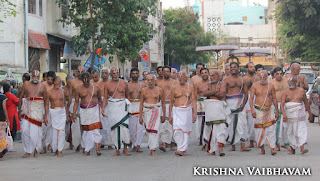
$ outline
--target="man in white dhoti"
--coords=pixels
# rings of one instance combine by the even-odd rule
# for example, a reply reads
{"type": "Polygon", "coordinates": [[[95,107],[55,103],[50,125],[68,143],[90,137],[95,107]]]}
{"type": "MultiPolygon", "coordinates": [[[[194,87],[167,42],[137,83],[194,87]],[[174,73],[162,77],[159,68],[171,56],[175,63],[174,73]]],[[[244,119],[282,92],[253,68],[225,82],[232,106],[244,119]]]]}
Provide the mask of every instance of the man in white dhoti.
{"type": "MultiPolygon", "coordinates": [[[[250,102],[251,101],[247,101],[245,108],[247,121],[248,127],[247,126],[248,136],[248,141],[250,141],[250,146],[249,144],[248,148],[253,148],[254,146],[255,135],[254,132],[254,122],[251,111],[250,102]]],[[[255,75],[255,67],[253,62],[250,62],[246,64],[246,69],[247,73],[245,77],[243,79],[248,88],[248,98],[250,98],[250,90],[253,84],[253,83],[257,81],[257,79],[255,75]]]]}
{"type": "MultiPolygon", "coordinates": [[[[42,146],[43,148],[40,154],[43,154],[47,152],[47,149],[52,152],[52,145],[51,147],[52,139],[52,133],[53,133],[51,117],[50,112],[47,114],[48,124],[42,124],[43,129],[42,146]]],[[[47,71],[47,76],[45,81],[41,83],[46,87],[47,92],[53,89],[54,85],[53,84],[53,79],[56,75],[54,71],[49,71],[48,73],[47,71]]],[[[50,105],[49,106],[50,108],[50,105]]]]}
{"type": "Polygon", "coordinates": [[[254,83],[251,89],[250,103],[252,112],[252,115],[254,119],[254,126],[255,134],[257,145],[261,150],[260,155],[265,154],[264,144],[266,140],[271,149],[271,154],[274,155],[276,154],[276,133],[275,129],[276,125],[276,120],[278,119],[279,113],[275,90],[273,84],[268,81],[268,76],[267,71],[263,70],[258,73],[259,78],[259,82],[254,83]],[[276,116],[274,113],[274,106],[276,109],[276,116]]]}
{"type": "Polygon", "coordinates": [[[99,157],[101,155],[100,148],[100,144],[102,137],[100,133],[100,129],[102,129],[101,118],[100,106],[101,102],[101,91],[95,83],[90,83],[90,76],[88,72],[83,72],[81,76],[83,84],[76,88],[75,93],[75,100],[73,112],[73,121],[76,122],[77,120],[77,110],[79,103],[79,99],[81,99],[80,110],[80,117],[82,129],[83,130],[82,141],[84,149],[84,156],[90,155],[90,150],[96,145],[96,152],[99,157]]]}
{"type": "MultiPolygon", "coordinates": [[[[74,78],[72,75],[68,75],[66,78],[67,85],[64,88],[63,86],[64,94],[69,102],[69,96],[72,96],[71,102],[69,108],[69,110],[67,110],[67,121],[65,130],[66,134],[66,141],[69,142],[69,148],[68,146],[67,150],[72,150],[75,145],[76,148],[76,152],[78,152],[80,151],[81,143],[81,134],[80,125],[79,112],[79,108],[78,106],[77,113],[77,121],[75,122],[72,121],[73,112],[73,108],[75,99],[74,100],[74,95],[70,95],[71,83],[72,80],[74,80],[74,78]]],[[[76,74],[78,74],[77,71],[76,74]]]]}
{"type": "Polygon", "coordinates": [[[297,87],[298,77],[294,75],[291,75],[288,80],[288,87],[290,88],[284,91],[281,97],[281,109],[283,116],[283,121],[286,122],[288,127],[287,130],[288,139],[291,149],[289,154],[295,154],[295,150],[300,146],[301,154],[305,154],[309,150],[304,148],[304,145],[307,141],[307,137],[308,133],[306,120],[307,120],[306,110],[309,114],[309,122],[312,119],[310,107],[304,90],[303,88],[297,87]]]}
{"type": "Polygon", "coordinates": [[[208,155],[214,155],[219,149],[219,155],[224,156],[223,148],[226,142],[228,134],[227,128],[228,124],[227,116],[230,114],[230,110],[227,106],[226,102],[224,101],[226,94],[226,87],[225,83],[220,81],[223,75],[218,70],[211,70],[210,73],[210,83],[207,84],[203,95],[208,98],[204,101],[205,106],[206,118],[205,117],[206,123],[206,131],[209,135],[208,140],[208,147],[207,149],[208,155]]]}
{"type": "Polygon", "coordinates": [[[50,119],[52,122],[52,147],[53,152],[59,157],[62,157],[62,150],[64,147],[65,133],[65,129],[67,117],[66,112],[66,97],[61,86],[61,78],[59,77],[54,77],[53,82],[54,88],[47,92],[47,99],[45,107],[45,120],[47,117],[47,115],[50,110],[50,119]],[[49,104],[51,105],[49,111],[49,104]]]}
{"type": "Polygon", "coordinates": [[[287,134],[287,123],[285,122],[283,122],[283,117],[280,109],[281,99],[282,93],[288,88],[288,84],[286,79],[283,78],[283,71],[281,67],[276,67],[274,70],[274,79],[271,80],[271,82],[274,86],[275,88],[277,101],[278,103],[279,117],[277,121],[275,129],[276,131],[276,142],[277,148],[276,146],[276,151],[280,151],[280,145],[281,141],[283,143],[282,147],[287,149],[290,150],[290,147],[287,134]]]}
{"type": "Polygon", "coordinates": [[[166,114],[165,114],[161,116],[165,117],[165,122],[161,123],[160,126],[160,136],[162,144],[161,145],[159,148],[161,150],[165,152],[166,150],[167,145],[171,144],[170,145],[172,151],[174,150],[174,146],[175,146],[173,138],[173,128],[168,119],[169,117],[169,113],[170,95],[172,91],[172,90],[177,83],[175,80],[171,79],[171,67],[169,66],[163,66],[162,71],[163,78],[162,81],[157,83],[157,86],[163,89],[165,94],[165,100],[166,110],[166,114]]]}
{"type": "Polygon", "coordinates": [[[203,150],[205,150],[205,148],[208,143],[208,139],[209,135],[205,134],[208,132],[205,132],[205,108],[204,102],[205,98],[203,94],[205,86],[206,86],[209,81],[209,70],[206,68],[201,68],[200,71],[200,75],[202,79],[202,80],[196,83],[195,82],[194,88],[195,86],[195,93],[197,97],[197,115],[196,134],[199,140],[199,145],[203,145],[203,141],[205,143],[202,149],[203,150]]]}
{"type": "Polygon", "coordinates": [[[123,80],[119,78],[119,72],[117,68],[113,67],[110,72],[112,79],[106,83],[104,96],[105,98],[109,97],[109,99],[104,99],[103,102],[103,107],[102,105],[103,110],[102,115],[108,115],[108,119],[111,127],[111,133],[112,143],[116,146],[116,151],[112,156],[119,156],[122,143],[124,148],[122,152],[128,156],[132,154],[126,149],[130,142],[130,135],[128,127],[130,114],[132,109],[129,100],[127,99],[128,95],[128,87],[127,83],[123,80]],[[108,109],[106,113],[104,109],[108,104],[108,109]]]}
{"type": "MultiPolygon", "coordinates": [[[[20,94],[19,103],[19,117],[22,121],[22,140],[25,153],[23,156],[25,158],[29,156],[34,152],[34,157],[38,157],[38,153],[42,147],[42,125],[44,109],[44,103],[46,103],[46,99],[47,93],[46,89],[44,85],[40,83],[39,78],[40,80],[40,72],[36,70],[32,72],[32,81],[24,83],[20,94]],[[21,112],[21,106],[23,97],[25,100],[23,106],[22,115],[21,112]]],[[[47,124],[46,120],[44,120],[44,123],[47,124]]]]}
{"type": "Polygon", "coordinates": [[[153,156],[158,156],[155,152],[156,148],[160,147],[159,146],[159,136],[160,122],[164,122],[164,118],[163,116],[161,121],[160,120],[161,110],[163,114],[164,115],[166,111],[164,97],[164,93],[163,89],[160,88],[155,86],[155,75],[151,74],[147,76],[147,87],[141,89],[140,101],[139,120],[140,124],[142,125],[144,121],[144,125],[148,136],[148,146],[150,150],[150,155],[153,156]],[[142,115],[144,114],[144,120],[142,116],[142,115]],[[160,108],[163,107],[162,109],[160,108]]]}
{"type": "Polygon", "coordinates": [[[231,75],[225,78],[224,81],[226,84],[226,93],[227,91],[226,100],[228,107],[232,110],[228,117],[230,122],[229,129],[229,136],[228,140],[233,147],[228,151],[236,151],[235,143],[241,142],[241,147],[240,151],[250,151],[251,149],[245,147],[245,142],[247,138],[247,127],[248,125],[246,119],[246,113],[244,110],[244,108],[248,98],[248,88],[244,81],[242,77],[239,77],[239,64],[235,62],[230,62],[230,71],[231,75]]]}
{"type": "Polygon", "coordinates": [[[169,119],[171,125],[173,125],[174,133],[174,139],[177,144],[177,151],[174,153],[177,155],[183,156],[187,154],[187,150],[189,141],[189,136],[192,130],[192,123],[196,122],[197,117],[196,112],[196,97],[193,85],[187,84],[187,77],[185,72],[180,71],[178,75],[179,84],[174,87],[170,95],[169,119]]]}
{"type": "Polygon", "coordinates": [[[139,75],[139,69],[137,68],[132,68],[130,72],[131,81],[128,84],[129,97],[132,107],[132,111],[131,116],[129,119],[129,127],[131,143],[132,143],[133,147],[132,151],[141,152],[140,146],[143,138],[143,127],[139,122],[140,101],[140,97],[141,89],[147,86],[143,83],[138,81],[139,75]]]}

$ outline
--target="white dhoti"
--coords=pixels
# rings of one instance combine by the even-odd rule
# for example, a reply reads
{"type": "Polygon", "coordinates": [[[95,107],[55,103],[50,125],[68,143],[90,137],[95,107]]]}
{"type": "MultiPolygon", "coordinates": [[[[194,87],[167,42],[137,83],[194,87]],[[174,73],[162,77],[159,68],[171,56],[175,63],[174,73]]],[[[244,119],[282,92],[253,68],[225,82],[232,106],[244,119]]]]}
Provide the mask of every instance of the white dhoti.
{"type": "MultiPolygon", "coordinates": [[[[110,124],[108,119],[108,115],[102,117],[102,121],[101,121],[103,129],[100,130],[101,136],[102,134],[102,139],[101,143],[102,145],[113,146],[111,139],[111,129],[110,124]]],[[[105,113],[107,113],[108,109],[108,104],[105,109],[105,113]]]]}
{"type": "MultiPolygon", "coordinates": [[[[252,117],[252,113],[250,105],[250,101],[248,100],[246,104],[244,109],[245,109],[246,112],[247,126],[248,124],[247,128],[248,134],[247,132],[248,137],[248,141],[256,140],[255,139],[254,122],[254,118],[252,117]]],[[[249,93],[248,98],[250,98],[250,94],[249,93]]]]}
{"type": "Polygon", "coordinates": [[[269,107],[262,107],[255,106],[256,118],[254,118],[255,137],[257,137],[255,139],[259,148],[265,144],[266,140],[270,148],[275,148],[276,144],[276,130],[275,132],[276,123],[274,111],[274,107],[273,106],[269,107]]]}
{"type": "Polygon", "coordinates": [[[48,121],[47,125],[46,126],[43,122],[42,127],[43,136],[42,139],[42,147],[47,147],[47,146],[52,144],[52,136],[53,132],[52,127],[52,120],[50,111],[50,107],[49,105],[49,109],[47,117],[48,121]]]}
{"type": "Polygon", "coordinates": [[[171,124],[170,124],[168,119],[169,115],[169,104],[165,104],[166,108],[165,122],[164,123],[160,123],[160,136],[162,144],[164,142],[168,144],[171,144],[169,143],[173,142],[173,128],[171,124]]]}
{"type": "Polygon", "coordinates": [[[111,130],[112,144],[114,144],[118,150],[121,149],[121,144],[129,145],[130,141],[130,135],[128,127],[130,114],[131,110],[131,105],[128,99],[109,98],[108,103],[108,114],[107,112],[109,123],[110,121],[111,130]]]}
{"type": "Polygon", "coordinates": [[[205,105],[205,116],[207,132],[209,136],[208,139],[208,147],[207,152],[212,153],[218,150],[220,148],[218,147],[223,147],[226,141],[228,135],[227,124],[228,126],[227,119],[227,114],[228,116],[230,114],[230,110],[227,106],[226,102],[213,98],[211,98],[204,101],[205,105]]]}
{"type": "Polygon", "coordinates": [[[207,145],[208,143],[208,138],[209,136],[205,133],[207,133],[205,125],[205,110],[204,99],[206,98],[199,98],[197,102],[197,112],[196,135],[199,140],[199,144],[202,145],[204,141],[207,145]]]}
{"type": "Polygon", "coordinates": [[[307,121],[307,117],[304,104],[303,103],[289,102],[284,104],[285,112],[286,114],[288,119],[287,126],[288,126],[287,130],[288,140],[291,147],[295,149],[305,144],[307,140],[307,135],[308,133],[306,119],[307,121]]]}
{"type": "Polygon", "coordinates": [[[143,138],[143,127],[139,122],[139,115],[140,101],[138,100],[130,100],[130,101],[132,105],[132,113],[130,118],[129,119],[129,124],[130,138],[132,143],[134,147],[139,146],[140,146],[143,138]]]}
{"type": "Polygon", "coordinates": [[[228,137],[229,135],[228,141],[230,141],[230,145],[234,145],[240,141],[244,143],[248,136],[247,135],[247,126],[246,113],[244,110],[242,111],[239,110],[240,107],[242,102],[243,95],[234,95],[232,96],[227,96],[226,103],[227,101],[228,106],[231,110],[231,112],[228,117],[227,115],[228,122],[230,122],[228,129],[228,137]]]}
{"type": "MultiPolygon", "coordinates": [[[[77,114],[77,118],[76,122],[68,122],[66,125],[66,139],[68,139],[69,135],[70,134],[71,134],[71,138],[72,144],[76,147],[78,147],[81,143],[81,130],[80,126],[79,111],[79,106],[78,108],[77,114]]],[[[69,108],[69,111],[72,117],[73,113],[74,103],[75,99],[73,98],[69,108]]]]}
{"type": "Polygon", "coordinates": [[[64,148],[65,131],[66,121],[67,117],[65,108],[57,108],[53,109],[50,109],[51,114],[52,126],[53,133],[52,138],[52,148],[53,152],[60,151],[64,148]]]}
{"type": "Polygon", "coordinates": [[[42,125],[43,117],[44,103],[43,98],[37,97],[31,97],[26,99],[25,100],[22,115],[22,124],[21,122],[22,127],[21,132],[22,130],[22,140],[24,148],[25,153],[31,153],[35,150],[40,151],[42,147],[42,125]]]}
{"type": "Polygon", "coordinates": [[[91,104],[80,104],[80,112],[81,124],[83,132],[82,138],[83,148],[84,146],[86,152],[88,152],[94,147],[95,143],[100,143],[102,138],[101,134],[100,133],[100,129],[102,129],[101,119],[100,106],[97,104],[89,103],[91,104]]]}
{"type": "Polygon", "coordinates": [[[278,103],[279,117],[277,121],[275,129],[276,131],[276,144],[280,144],[280,142],[283,142],[285,146],[289,146],[288,136],[287,135],[287,131],[288,125],[287,127],[287,122],[283,122],[283,117],[280,107],[281,103],[279,101],[278,103]]]}
{"type": "Polygon", "coordinates": [[[160,112],[161,110],[160,106],[161,104],[160,103],[154,104],[150,104],[144,103],[144,109],[143,107],[144,115],[144,121],[146,130],[148,134],[148,145],[150,150],[154,150],[159,147],[159,137],[160,121],[160,117],[161,113],[160,112]]]}
{"type": "Polygon", "coordinates": [[[189,106],[173,107],[172,114],[173,121],[174,139],[177,144],[177,151],[186,151],[188,147],[189,137],[189,135],[192,130],[192,107],[191,105],[189,106]]]}

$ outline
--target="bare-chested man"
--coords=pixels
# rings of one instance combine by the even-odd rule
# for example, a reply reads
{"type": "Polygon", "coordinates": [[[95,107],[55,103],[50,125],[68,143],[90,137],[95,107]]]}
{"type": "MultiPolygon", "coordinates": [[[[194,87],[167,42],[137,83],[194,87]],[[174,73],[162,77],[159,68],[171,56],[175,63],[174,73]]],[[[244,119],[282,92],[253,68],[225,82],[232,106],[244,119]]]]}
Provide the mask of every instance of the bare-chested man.
{"type": "Polygon", "coordinates": [[[259,82],[254,83],[251,89],[250,101],[251,111],[252,115],[254,119],[254,126],[255,134],[257,145],[261,150],[260,155],[265,154],[265,150],[264,145],[266,141],[269,145],[271,149],[271,154],[274,155],[276,154],[276,131],[275,133],[276,120],[278,119],[279,113],[278,106],[276,98],[276,93],[273,84],[268,81],[268,75],[267,71],[263,70],[258,73],[260,78],[259,77],[259,82]],[[276,110],[276,115],[274,114],[274,110],[273,105],[276,110]]]}
{"type": "Polygon", "coordinates": [[[169,122],[173,125],[174,135],[173,137],[177,144],[177,151],[174,153],[177,155],[183,156],[187,154],[187,150],[189,141],[189,136],[192,130],[192,123],[196,122],[197,117],[196,110],[197,105],[196,104],[196,98],[193,86],[187,83],[188,78],[185,72],[181,71],[178,76],[179,84],[174,87],[172,91],[170,96],[169,117],[169,122]]]}
{"type": "Polygon", "coordinates": [[[303,74],[300,74],[300,65],[297,63],[293,63],[291,66],[291,73],[284,76],[288,80],[292,75],[296,75],[298,79],[297,82],[297,87],[301,87],[302,88],[306,91],[308,91],[309,88],[308,85],[306,78],[303,74]]]}
{"type": "MultiPolygon", "coordinates": [[[[248,135],[248,139],[250,142],[250,146],[249,144],[248,148],[253,148],[254,146],[255,135],[254,132],[254,123],[253,118],[251,112],[250,101],[247,101],[247,103],[245,107],[246,114],[248,127],[247,127],[248,135]]],[[[248,97],[250,97],[250,90],[253,84],[253,83],[257,81],[255,74],[255,68],[254,63],[251,62],[246,64],[246,70],[247,74],[246,75],[243,79],[248,88],[248,97]]]]}
{"type": "Polygon", "coordinates": [[[159,146],[159,136],[160,122],[164,122],[166,117],[162,117],[162,120],[160,120],[161,111],[162,109],[162,114],[165,115],[166,111],[164,95],[164,91],[160,87],[156,87],[155,84],[155,79],[156,79],[155,75],[151,74],[150,73],[147,77],[148,86],[144,88],[141,89],[140,100],[139,122],[142,124],[144,123],[148,137],[148,146],[151,151],[150,150],[150,155],[153,156],[158,156],[155,152],[156,148],[160,147],[159,146]],[[144,113],[144,122],[142,116],[144,113]]]}
{"type": "Polygon", "coordinates": [[[157,69],[157,76],[158,74],[156,81],[156,85],[159,85],[157,84],[163,80],[163,74],[162,69],[163,67],[162,66],[158,66],[157,69]]]}
{"type": "Polygon", "coordinates": [[[207,146],[209,134],[208,136],[204,131],[205,129],[205,111],[204,102],[205,98],[203,94],[204,91],[206,86],[209,81],[209,70],[206,68],[201,68],[200,73],[202,80],[195,84],[195,93],[197,100],[197,116],[198,114],[196,128],[197,132],[196,134],[199,140],[199,145],[203,145],[203,142],[205,142],[204,146],[203,146],[202,150],[206,150],[205,149],[206,144],[207,146]]]}
{"type": "Polygon", "coordinates": [[[283,116],[283,121],[287,123],[288,127],[287,134],[291,149],[289,154],[295,154],[295,149],[300,148],[302,155],[309,151],[303,147],[307,141],[307,136],[308,132],[307,127],[307,117],[306,112],[310,113],[309,114],[309,121],[312,119],[310,107],[304,90],[303,88],[297,87],[298,77],[295,75],[291,75],[288,80],[288,85],[289,89],[285,90],[282,94],[281,99],[281,109],[283,116]]]}
{"type": "Polygon", "coordinates": [[[205,105],[205,112],[206,130],[205,132],[209,134],[208,141],[208,150],[207,148],[208,155],[215,155],[215,152],[219,150],[219,155],[224,156],[223,148],[225,144],[228,135],[227,124],[227,117],[230,113],[230,109],[227,109],[225,101],[226,93],[226,85],[224,82],[220,82],[223,76],[222,71],[212,70],[210,72],[210,82],[205,86],[205,90],[202,94],[208,98],[204,101],[205,105]]]}
{"type": "Polygon", "coordinates": [[[42,123],[44,120],[44,124],[47,124],[46,119],[42,119],[44,118],[43,111],[44,113],[44,105],[46,102],[47,93],[46,89],[44,85],[40,83],[40,72],[36,70],[32,72],[31,81],[25,82],[22,88],[19,100],[19,117],[22,122],[22,139],[25,153],[23,156],[24,158],[30,156],[34,151],[34,157],[38,157],[38,153],[42,147],[41,139],[42,139],[42,123]],[[21,112],[22,98],[26,98],[24,102],[22,113],[21,112]]]}
{"type": "Polygon", "coordinates": [[[80,101],[80,114],[81,124],[83,132],[82,139],[83,143],[84,151],[83,155],[85,156],[90,155],[90,150],[96,145],[96,152],[99,157],[101,154],[99,145],[101,141],[102,137],[100,133],[100,129],[102,129],[101,119],[100,112],[100,104],[102,103],[101,96],[101,91],[95,83],[90,83],[90,77],[89,73],[85,72],[81,74],[81,78],[83,82],[83,84],[79,86],[75,89],[75,101],[73,109],[73,121],[76,122],[77,120],[77,115],[76,115],[79,103],[80,101]]]}
{"type": "MultiPolygon", "coordinates": [[[[108,117],[102,115],[102,120],[101,120],[103,128],[100,132],[101,132],[102,137],[101,146],[99,147],[104,148],[104,146],[108,146],[109,151],[110,150],[114,148],[112,148],[111,137],[111,128],[108,119],[108,117]]],[[[107,84],[109,77],[109,72],[108,68],[104,67],[106,68],[101,69],[101,78],[100,80],[100,75],[98,71],[97,70],[93,70],[91,75],[92,79],[91,81],[95,82],[98,86],[102,93],[102,99],[104,99],[104,89],[106,84],[107,84]]],[[[107,108],[106,106],[105,111],[106,113],[107,108]]],[[[106,99],[108,99],[107,97],[106,99]]]]}
{"type": "Polygon", "coordinates": [[[165,122],[161,122],[160,127],[160,136],[162,144],[159,148],[161,150],[165,152],[166,150],[167,145],[170,144],[171,150],[174,150],[173,130],[173,128],[168,119],[169,117],[169,113],[170,95],[172,91],[172,90],[177,83],[176,81],[170,78],[171,74],[171,67],[167,66],[163,66],[162,72],[163,76],[163,80],[156,85],[164,90],[166,109],[166,114],[161,116],[165,117],[165,122]]]}
{"type": "Polygon", "coordinates": [[[251,149],[245,147],[245,142],[247,138],[247,128],[246,113],[244,110],[244,108],[248,99],[248,88],[244,81],[242,77],[239,77],[239,64],[235,62],[230,62],[230,71],[231,75],[225,78],[224,81],[226,84],[226,101],[228,106],[231,110],[231,114],[229,114],[229,118],[231,121],[229,127],[229,140],[232,147],[229,151],[236,151],[235,143],[241,142],[241,147],[240,151],[250,151],[251,149]]]}
{"type": "Polygon", "coordinates": [[[40,82],[46,82],[47,80],[47,76],[48,72],[44,72],[42,75],[42,81],[40,82]]]}
{"type": "Polygon", "coordinates": [[[127,145],[130,144],[130,133],[128,128],[129,122],[130,113],[128,109],[130,105],[128,98],[129,90],[128,92],[128,87],[127,83],[123,80],[119,78],[119,73],[118,68],[114,67],[110,71],[112,80],[108,81],[105,86],[104,99],[103,98],[102,114],[107,115],[111,128],[111,135],[113,144],[116,146],[116,151],[112,156],[119,156],[122,143],[124,147],[123,152],[128,156],[132,154],[127,150],[127,145]],[[105,108],[108,104],[108,110],[109,111],[105,112],[105,108]]]}
{"type": "Polygon", "coordinates": [[[196,84],[202,80],[202,78],[200,74],[200,71],[203,67],[204,69],[204,64],[202,63],[197,63],[196,66],[196,75],[192,77],[190,82],[192,86],[193,84],[194,88],[196,84]]]}
{"type": "MultiPolygon", "coordinates": [[[[43,129],[43,133],[42,144],[43,148],[40,154],[42,154],[46,153],[46,148],[52,152],[52,146],[51,148],[52,138],[52,127],[50,117],[50,112],[47,114],[48,118],[48,124],[46,125],[44,124],[42,125],[43,129]]],[[[56,75],[54,71],[48,71],[46,75],[46,81],[43,82],[43,84],[46,88],[47,92],[53,89],[54,88],[53,81],[54,77],[56,77],[56,75]]],[[[50,108],[50,105],[49,106],[50,108]]]]}
{"type": "MultiPolygon", "coordinates": [[[[65,131],[66,137],[67,142],[69,142],[69,148],[68,146],[67,150],[72,150],[74,146],[73,143],[73,132],[71,128],[72,128],[72,115],[67,115],[67,119],[65,131]]],[[[75,78],[71,75],[68,75],[66,78],[66,86],[63,87],[63,91],[66,98],[66,101],[69,100],[69,96],[71,85],[71,81],[75,78]]],[[[67,112],[69,112],[68,109],[67,112]]]]}
{"type": "Polygon", "coordinates": [[[54,77],[53,82],[54,88],[48,91],[47,96],[45,107],[45,114],[44,118],[47,119],[47,117],[49,110],[49,103],[50,105],[50,110],[52,125],[52,149],[55,154],[59,157],[62,157],[62,150],[64,146],[65,138],[65,128],[67,119],[66,108],[66,94],[65,96],[64,91],[61,87],[61,78],[59,77],[54,77]]]}
{"type": "Polygon", "coordinates": [[[19,97],[20,97],[20,93],[24,82],[29,81],[30,81],[30,74],[28,73],[24,73],[22,77],[22,85],[19,85],[18,90],[16,96],[19,97]]]}
{"type": "Polygon", "coordinates": [[[140,107],[139,109],[140,103],[140,97],[141,89],[147,86],[143,83],[138,81],[139,77],[139,69],[137,68],[132,68],[130,72],[130,76],[131,80],[129,84],[128,82],[129,99],[132,105],[132,113],[130,118],[129,119],[129,126],[130,136],[133,147],[132,151],[141,152],[140,146],[143,138],[143,127],[139,122],[139,115],[140,107]]]}
{"type": "Polygon", "coordinates": [[[276,150],[279,151],[280,151],[280,142],[282,138],[284,145],[281,146],[289,150],[290,150],[287,133],[287,123],[284,123],[280,108],[281,100],[282,93],[288,88],[288,84],[287,80],[283,78],[283,72],[282,68],[278,67],[276,67],[273,72],[274,78],[271,82],[273,85],[275,89],[277,102],[278,102],[278,107],[280,115],[277,121],[276,132],[276,143],[277,147],[276,150]]]}

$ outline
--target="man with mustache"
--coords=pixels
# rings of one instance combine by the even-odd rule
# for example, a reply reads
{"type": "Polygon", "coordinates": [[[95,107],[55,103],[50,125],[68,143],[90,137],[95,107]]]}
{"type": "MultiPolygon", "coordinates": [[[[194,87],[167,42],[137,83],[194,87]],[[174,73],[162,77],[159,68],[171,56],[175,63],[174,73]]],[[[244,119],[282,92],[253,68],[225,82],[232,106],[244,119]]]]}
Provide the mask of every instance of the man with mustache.
{"type": "Polygon", "coordinates": [[[278,119],[279,113],[275,90],[273,85],[268,80],[268,74],[266,70],[262,70],[258,73],[259,78],[259,82],[254,83],[251,89],[250,102],[252,116],[254,119],[254,128],[257,145],[261,150],[260,155],[265,154],[264,144],[266,140],[271,148],[271,154],[274,155],[276,154],[275,146],[276,140],[276,131],[275,133],[276,120],[278,119]],[[276,116],[274,113],[274,106],[276,110],[276,116]]]}
{"type": "Polygon", "coordinates": [[[310,107],[305,93],[304,89],[297,86],[298,76],[294,75],[291,75],[288,80],[288,85],[289,89],[285,90],[282,94],[281,99],[281,109],[283,116],[283,121],[287,123],[288,127],[287,130],[287,134],[290,145],[290,154],[295,154],[295,150],[300,146],[301,154],[308,153],[308,149],[305,149],[304,146],[306,144],[308,131],[306,122],[307,118],[306,112],[310,113],[309,114],[309,121],[312,119],[310,107]]]}
{"type": "Polygon", "coordinates": [[[34,153],[34,157],[38,157],[38,154],[42,146],[42,123],[47,124],[47,120],[45,119],[43,114],[44,110],[44,105],[46,102],[47,95],[47,91],[44,85],[40,83],[40,71],[36,70],[32,72],[31,81],[24,82],[21,92],[19,100],[19,111],[18,115],[21,120],[22,124],[22,140],[24,148],[25,153],[23,156],[24,159],[34,153]],[[21,111],[22,99],[25,98],[25,99],[22,112],[21,111]]]}

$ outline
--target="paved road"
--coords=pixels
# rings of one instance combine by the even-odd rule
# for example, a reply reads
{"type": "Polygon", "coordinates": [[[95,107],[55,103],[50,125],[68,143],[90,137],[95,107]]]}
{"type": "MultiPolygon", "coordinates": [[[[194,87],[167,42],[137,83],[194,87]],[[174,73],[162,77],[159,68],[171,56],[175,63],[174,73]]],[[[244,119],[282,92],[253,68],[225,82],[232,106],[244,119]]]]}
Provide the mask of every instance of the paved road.
{"type": "MultiPolygon", "coordinates": [[[[269,155],[271,149],[267,148],[267,154],[262,156],[258,155],[259,149],[255,148],[250,152],[227,152],[226,157],[213,156],[209,157],[205,152],[200,151],[200,147],[196,146],[197,142],[193,133],[190,143],[189,151],[190,155],[183,157],[175,156],[171,150],[165,153],[157,151],[160,155],[157,157],[151,157],[147,148],[143,148],[144,153],[135,153],[131,156],[126,156],[112,157],[113,150],[102,150],[103,155],[99,157],[94,154],[85,158],[79,153],[74,153],[74,151],[63,151],[65,157],[61,158],[54,157],[51,152],[41,156],[37,159],[31,157],[24,159],[20,157],[23,155],[22,143],[15,143],[14,145],[17,152],[7,154],[4,158],[0,160],[0,180],[6,181],[19,180],[29,181],[40,180],[52,181],[63,180],[75,180],[79,181],[86,180],[140,180],[138,181],[151,180],[161,181],[168,180],[181,180],[185,181],[194,180],[251,180],[319,180],[320,176],[320,127],[318,123],[308,124],[309,132],[309,137],[307,147],[310,151],[305,155],[296,154],[292,156],[287,154],[287,151],[281,151],[275,156],[269,155]],[[246,166],[263,167],[288,167],[311,168],[312,176],[249,176],[246,166]],[[245,176],[193,176],[193,166],[214,167],[242,168],[245,176]]],[[[227,146],[225,150],[230,149],[227,146]]],[[[93,149],[91,153],[95,153],[93,149]]],[[[146,138],[143,142],[146,143],[146,138]]]]}

